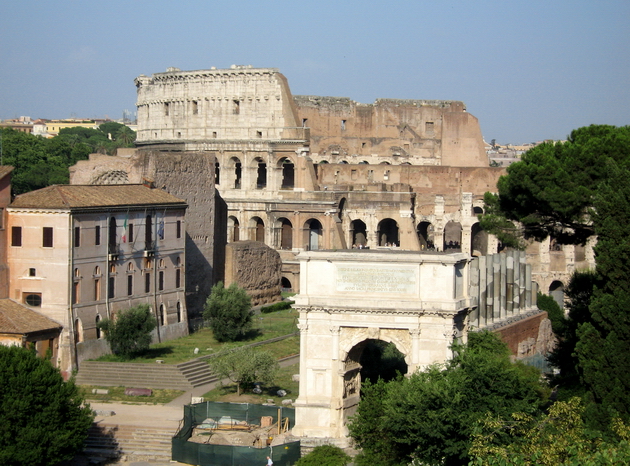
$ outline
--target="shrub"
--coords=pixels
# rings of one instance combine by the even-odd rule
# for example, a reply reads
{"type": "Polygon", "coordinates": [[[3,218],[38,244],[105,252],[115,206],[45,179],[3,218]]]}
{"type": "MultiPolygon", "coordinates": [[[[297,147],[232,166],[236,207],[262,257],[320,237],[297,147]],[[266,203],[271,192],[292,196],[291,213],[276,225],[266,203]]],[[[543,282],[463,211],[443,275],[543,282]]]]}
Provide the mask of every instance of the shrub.
{"type": "Polygon", "coordinates": [[[251,298],[244,289],[239,287],[235,282],[226,289],[221,281],[213,287],[205,305],[204,314],[204,319],[209,321],[214,335],[215,339],[220,342],[234,341],[243,337],[252,325],[251,298]]]}
{"type": "Polygon", "coordinates": [[[328,445],[322,445],[316,447],[308,454],[298,460],[295,466],[345,466],[351,461],[351,457],[340,448],[336,446],[328,445]]]}
{"type": "Polygon", "coordinates": [[[152,314],[149,305],[141,305],[118,312],[115,319],[104,319],[96,325],[105,332],[105,338],[108,342],[113,353],[124,358],[129,358],[147,351],[151,343],[152,339],[151,333],[155,328],[157,324],[155,319],[152,314]]]}
{"type": "Polygon", "coordinates": [[[283,301],[276,303],[266,306],[261,307],[260,310],[261,313],[269,313],[287,309],[290,309],[293,304],[294,304],[294,301],[283,301]]]}

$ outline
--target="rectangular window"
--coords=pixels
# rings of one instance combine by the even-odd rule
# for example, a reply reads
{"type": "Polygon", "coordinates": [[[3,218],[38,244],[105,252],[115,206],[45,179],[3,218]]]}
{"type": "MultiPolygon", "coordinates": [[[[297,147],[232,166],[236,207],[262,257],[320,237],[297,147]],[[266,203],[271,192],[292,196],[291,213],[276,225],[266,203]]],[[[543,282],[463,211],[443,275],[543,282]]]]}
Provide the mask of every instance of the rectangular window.
{"type": "Polygon", "coordinates": [[[130,223],[128,226],[129,241],[131,244],[134,240],[134,225],[130,223]]]}
{"type": "Polygon", "coordinates": [[[165,103],[164,106],[164,114],[165,116],[169,116],[169,103],[165,103]]]}
{"type": "Polygon", "coordinates": [[[42,246],[48,248],[52,248],[53,246],[53,228],[51,227],[43,227],[43,239],[42,246]]]}
{"type": "Polygon", "coordinates": [[[97,224],[95,227],[95,245],[100,245],[101,238],[100,233],[101,233],[99,224],[98,226],[97,224]]]}
{"type": "Polygon", "coordinates": [[[177,220],[176,223],[176,238],[181,238],[181,220],[177,220]]]}
{"type": "Polygon", "coordinates": [[[13,226],[11,232],[12,232],[11,237],[11,246],[17,247],[21,247],[22,245],[22,227],[17,226],[13,226]]]}
{"type": "Polygon", "coordinates": [[[307,125],[307,121],[309,121],[305,118],[303,118],[302,121],[302,127],[306,127],[307,125]]]}
{"type": "Polygon", "coordinates": [[[158,283],[158,289],[159,291],[163,291],[164,287],[164,272],[162,271],[159,272],[158,283]]]}
{"type": "Polygon", "coordinates": [[[198,102],[194,100],[192,102],[192,113],[193,115],[197,115],[198,113],[198,102]]]}
{"type": "Polygon", "coordinates": [[[114,276],[110,276],[109,279],[108,294],[108,298],[111,299],[115,297],[115,278],[114,276]]]}
{"type": "Polygon", "coordinates": [[[240,101],[238,100],[233,100],[233,114],[235,115],[239,115],[240,113],[240,101]]]}
{"type": "Polygon", "coordinates": [[[127,278],[127,295],[130,296],[133,294],[133,275],[128,275],[127,278]]]}
{"type": "Polygon", "coordinates": [[[145,273],[145,293],[150,293],[151,289],[151,285],[150,287],[151,281],[151,274],[149,273],[145,273]]]}
{"type": "Polygon", "coordinates": [[[341,130],[345,130],[346,128],[346,120],[341,120],[341,130]]]}
{"type": "Polygon", "coordinates": [[[94,281],[94,299],[95,301],[99,301],[100,299],[101,290],[100,289],[100,279],[96,278],[94,281]]]}
{"type": "Polygon", "coordinates": [[[35,277],[36,275],[36,269],[34,268],[29,268],[29,276],[31,277],[35,277]]]}
{"type": "Polygon", "coordinates": [[[75,247],[79,247],[80,246],[81,232],[81,228],[77,226],[77,227],[74,228],[74,245],[75,247]]]}
{"type": "Polygon", "coordinates": [[[180,269],[176,269],[175,274],[175,287],[178,288],[181,286],[181,271],[180,269]]]}
{"type": "Polygon", "coordinates": [[[4,214],[5,210],[4,208],[0,208],[0,229],[4,229],[4,214]]]}

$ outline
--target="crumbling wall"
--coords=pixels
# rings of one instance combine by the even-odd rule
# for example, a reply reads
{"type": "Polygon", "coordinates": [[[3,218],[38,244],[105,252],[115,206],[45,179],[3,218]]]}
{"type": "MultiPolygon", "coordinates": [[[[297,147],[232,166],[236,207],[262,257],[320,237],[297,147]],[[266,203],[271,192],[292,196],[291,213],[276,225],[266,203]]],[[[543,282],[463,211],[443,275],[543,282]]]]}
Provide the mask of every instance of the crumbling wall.
{"type": "Polygon", "coordinates": [[[281,273],[282,263],[278,252],[262,243],[254,241],[240,241],[227,244],[226,251],[225,286],[235,283],[246,290],[251,297],[253,306],[280,301],[281,297],[281,273]]]}

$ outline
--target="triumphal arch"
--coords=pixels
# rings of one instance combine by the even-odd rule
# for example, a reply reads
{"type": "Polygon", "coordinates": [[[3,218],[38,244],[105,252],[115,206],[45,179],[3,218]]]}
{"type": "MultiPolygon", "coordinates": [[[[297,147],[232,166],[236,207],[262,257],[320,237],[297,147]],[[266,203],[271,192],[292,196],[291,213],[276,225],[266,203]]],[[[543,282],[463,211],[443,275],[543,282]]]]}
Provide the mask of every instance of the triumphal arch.
{"type": "Polygon", "coordinates": [[[361,379],[359,358],[366,341],[379,340],[393,344],[403,354],[410,374],[433,363],[447,361],[451,357],[450,344],[457,338],[466,338],[466,315],[476,304],[476,298],[469,295],[470,256],[462,253],[442,253],[369,250],[354,250],[345,252],[325,251],[302,252],[297,256],[300,263],[300,293],[296,298],[295,307],[300,311],[299,326],[301,338],[300,359],[300,394],[296,402],[296,424],[293,435],[304,437],[338,439],[341,445],[346,441],[347,430],[346,421],[355,412],[359,402],[361,379]]]}

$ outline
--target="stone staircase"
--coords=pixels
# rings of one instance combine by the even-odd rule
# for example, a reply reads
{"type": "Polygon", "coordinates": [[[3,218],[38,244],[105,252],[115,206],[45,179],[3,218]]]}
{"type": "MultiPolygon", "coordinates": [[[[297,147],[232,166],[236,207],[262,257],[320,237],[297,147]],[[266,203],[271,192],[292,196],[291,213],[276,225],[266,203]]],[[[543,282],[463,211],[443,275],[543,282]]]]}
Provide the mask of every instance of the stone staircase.
{"type": "Polygon", "coordinates": [[[158,461],[169,462],[171,458],[171,438],[175,433],[169,429],[151,428],[121,425],[98,425],[94,424],[89,431],[83,452],[83,456],[89,458],[92,463],[97,463],[101,460],[122,459],[126,461],[158,461]]]}
{"type": "Polygon", "coordinates": [[[199,359],[194,359],[177,365],[159,364],[125,363],[112,363],[96,361],[83,361],[77,374],[75,381],[77,385],[108,386],[117,386],[158,389],[173,389],[186,391],[219,380],[211,371],[206,361],[199,359]]]}

